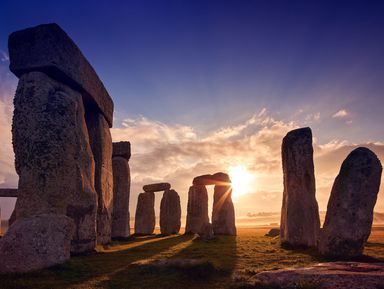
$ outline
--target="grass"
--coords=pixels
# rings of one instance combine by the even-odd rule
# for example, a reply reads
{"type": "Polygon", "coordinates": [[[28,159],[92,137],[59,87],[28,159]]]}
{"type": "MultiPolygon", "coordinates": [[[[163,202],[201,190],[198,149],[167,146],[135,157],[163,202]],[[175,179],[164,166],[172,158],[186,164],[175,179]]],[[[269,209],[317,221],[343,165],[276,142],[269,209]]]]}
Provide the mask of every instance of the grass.
{"type": "MultiPolygon", "coordinates": [[[[293,250],[281,248],[279,238],[264,237],[269,228],[238,228],[238,237],[221,236],[211,241],[204,241],[192,236],[178,235],[165,237],[160,235],[132,238],[125,241],[115,242],[103,248],[98,248],[98,253],[87,256],[72,257],[70,261],[58,266],[37,272],[26,274],[0,275],[0,288],[111,288],[165,288],[169,289],[188,288],[232,288],[255,273],[266,270],[272,270],[290,266],[302,266],[324,261],[314,250],[293,250]],[[169,266],[156,265],[156,260],[166,260],[170,258],[176,260],[169,266]],[[197,263],[181,263],[177,260],[201,260],[197,263]]],[[[384,261],[384,228],[374,228],[365,252],[369,259],[384,261]]],[[[311,288],[305,285],[301,288],[311,288]]]]}

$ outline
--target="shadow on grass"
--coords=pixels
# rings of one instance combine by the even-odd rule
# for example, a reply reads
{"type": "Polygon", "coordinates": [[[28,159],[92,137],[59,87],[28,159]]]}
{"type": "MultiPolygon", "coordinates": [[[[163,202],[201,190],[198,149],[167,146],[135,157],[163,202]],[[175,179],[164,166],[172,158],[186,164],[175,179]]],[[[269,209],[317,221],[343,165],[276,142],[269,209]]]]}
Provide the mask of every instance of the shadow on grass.
{"type": "MultiPolygon", "coordinates": [[[[109,252],[101,252],[85,256],[77,256],[73,257],[66,263],[52,267],[48,269],[26,274],[13,274],[1,276],[1,288],[18,288],[22,289],[27,288],[91,288],[95,287],[104,280],[112,280],[117,272],[123,272],[127,275],[122,286],[116,288],[127,288],[134,272],[130,272],[131,263],[138,260],[148,258],[182,242],[188,241],[188,237],[176,235],[168,237],[153,236],[134,238],[128,242],[114,242],[110,247],[106,246],[107,249],[114,249],[115,246],[121,246],[120,250],[109,252]]],[[[109,286],[100,288],[114,288],[109,286]]],[[[138,273],[136,278],[141,278],[138,273]]]]}

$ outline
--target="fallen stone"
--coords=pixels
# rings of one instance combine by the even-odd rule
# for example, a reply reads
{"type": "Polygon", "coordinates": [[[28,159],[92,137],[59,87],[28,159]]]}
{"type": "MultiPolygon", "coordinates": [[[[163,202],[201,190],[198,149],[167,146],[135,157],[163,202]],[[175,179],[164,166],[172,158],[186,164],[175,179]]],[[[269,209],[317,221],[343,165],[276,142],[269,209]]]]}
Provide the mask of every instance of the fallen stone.
{"type": "Polygon", "coordinates": [[[113,210],[112,233],[112,238],[127,238],[130,234],[130,216],[129,209],[130,187],[131,180],[130,179],[130,170],[129,165],[127,159],[120,156],[114,156],[112,160],[113,166],[113,185],[114,183],[113,192],[113,210]]]}
{"type": "Polygon", "coordinates": [[[74,223],[72,219],[64,215],[50,214],[45,214],[26,218],[18,219],[9,229],[3,238],[0,239],[0,273],[22,273],[41,269],[62,263],[66,261],[70,258],[70,253],[71,241],[74,230],[74,223]]]}
{"type": "Polygon", "coordinates": [[[15,197],[16,199],[17,195],[17,189],[1,188],[0,189],[0,197],[15,197]]]}
{"type": "Polygon", "coordinates": [[[108,244],[111,240],[112,221],[113,201],[113,181],[112,158],[112,139],[108,124],[103,115],[96,112],[92,112],[90,113],[86,113],[86,120],[89,136],[90,143],[95,163],[95,187],[98,197],[97,222],[97,244],[108,244]]]}
{"type": "Polygon", "coordinates": [[[215,238],[214,233],[213,227],[211,223],[207,223],[205,224],[204,224],[199,235],[203,240],[211,240],[215,238]]]}
{"type": "Polygon", "coordinates": [[[272,230],[271,228],[267,234],[265,234],[265,236],[270,237],[276,237],[280,235],[280,229],[276,228],[272,228],[272,230]]]}
{"type": "Polygon", "coordinates": [[[155,196],[153,192],[139,193],[138,199],[135,217],[135,235],[149,235],[153,234],[155,226],[155,213],[154,206],[155,196]]]}
{"type": "Polygon", "coordinates": [[[67,34],[56,24],[46,24],[14,32],[9,37],[8,43],[10,62],[10,69],[14,74],[20,78],[23,74],[34,71],[40,71],[59,81],[68,85],[82,94],[87,107],[92,106],[96,107],[105,117],[110,127],[112,127],[113,117],[113,102],[103,84],[94,70],[77,46],[67,34]]]}
{"type": "Polygon", "coordinates": [[[189,188],[188,197],[187,211],[186,226],[185,233],[187,234],[194,233],[199,234],[205,224],[209,223],[208,210],[208,193],[206,187],[203,185],[194,185],[189,188]]]}
{"type": "Polygon", "coordinates": [[[160,209],[160,230],[162,235],[178,234],[181,226],[181,211],[180,198],[178,194],[175,190],[166,190],[163,195],[161,202],[160,209]]]}
{"type": "Polygon", "coordinates": [[[383,288],[384,284],[384,263],[369,263],[347,262],[336,262],[334,263],[321,263],[313,266],[305,267],[289,268],[272,271],[267,271],[256,274],[248,280],[248,288],[259,288],[263,286],[269,286],[275,288],[305,288],[330,289],[340,288],[357,289],[369,288],[370,289],[383,288]]]}
{"type": "Polygon", "coordinates": [[[340,257],[347,258],[359,256],[363,253],[364,246],[370,234],[373,220],[373,212],[379,190],[381,178],[382,168],[380,161],[374,153],[366,148],[361,147],[352,151],[343,162],[339,173],[334,182],[328,204],[326,216],[324,225],[320,235],[319,248],[319,252],[324,255],[331,257],[340,257]]]}
{"type": "Polygon", "coordinates": [[[301,128],[290,131],[284,138],[282,145],[282,160],[284,183],[283,202],[281,214],[280,231],[281,242],[294,246],[298,246],[315,247],[317,243],[320,227],[320,223],[318,206],[315,195],[315,182],[313,158],[312,133],[310,128],[301,128]]]}
{"type": "Polygon", "coordinates": [[[171,187],[172,186],[168,183],[155,183],[153,184],[144,185],[143,187],[143,190],[146,192],[152,192],[165,191],[170,189],[171,187]]]}
{"type": "MultiPolygon", "coordinates": [[[[214,195],[212,217],[212,222],[213,230],[215,235],[236,235],[235,216],[234,206],[232,200],[232,187],[229,185],[215,185],[214,190],[214,195]]],[[[220,175],[221,180],[226,180],[227,184],[231,182],[228,175],[221,173],[223,175],[220,175]]]]}
{"type": "Polygon", "coordinates": [[[112,155],[115,157],[119,156],[125,158],[128,162],[131,156],[131,149],[130,142],[126,141],[122,141],[120,142],[114,142],[113,145],[113,151],[112,155]]]}
{"type": "Polygon", "coordinates": [[[93,250],[96,242],[96,221],[97,197],[94,187],[94,163],[84,116],[85,114],[82,98],[80,93],[40,72],[31,72],[21,75],[14,100],[14,113],[12,126],[13,144],[15,155],[15,165],[16,171],[19,176],[18,193],[15,209],[15,219],[33,217],[37,215],[48,214],[66,215],[74,220],[75,226],[71,250],[74,254],[93,250]]]}

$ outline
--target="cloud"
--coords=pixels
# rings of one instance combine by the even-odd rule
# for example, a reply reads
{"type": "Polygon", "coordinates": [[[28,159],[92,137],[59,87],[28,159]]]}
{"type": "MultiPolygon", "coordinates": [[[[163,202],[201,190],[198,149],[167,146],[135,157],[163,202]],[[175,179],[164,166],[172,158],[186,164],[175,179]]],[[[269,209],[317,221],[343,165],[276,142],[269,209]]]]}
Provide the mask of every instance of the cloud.
{"type": "Polygon", "coordinates": [[[9,55],[5,52],[1,50],[0,51],[0,61],[3,62],[9,62],[9,55]]]}
{"type": "Polygon", "coordinates": [[[348,115],[349,115],[347,111],[344,109],[342,109],[338,111],[332,115],[332,118],[343,118],[347,116],[348,115]]]}

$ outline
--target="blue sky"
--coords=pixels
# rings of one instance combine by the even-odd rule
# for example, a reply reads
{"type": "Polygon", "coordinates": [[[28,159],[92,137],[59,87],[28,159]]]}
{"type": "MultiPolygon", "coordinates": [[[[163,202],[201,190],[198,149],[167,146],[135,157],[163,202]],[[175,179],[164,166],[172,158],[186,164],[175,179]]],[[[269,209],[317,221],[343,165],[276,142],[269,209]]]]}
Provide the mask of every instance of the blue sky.
{"type": "MultiPolygon", "coordinates": [[[[300,126],[310,126],[316,138],[320,197],[321,208],[325,207],[328,193],[342,160],[353,147],[370,143],[373,150],[382,158],[384,150],[384,94],[384,1],[374,1],[155,1],[13,1],[3,0],[0,5],[0,99],[5,116],[1,125],[5,131],[10,130],[11,100],[18,80],[7,71],[7,37],[13,31],[44,23],[57,22],[77,44],[94,67],[113,98],[115,105],[114,140],[131,140],[134,155],[131,161],[134,178],[133,195],[135,199],[143,183],[167,179],[174,182],[184,201],[190,179],[201,173],[212,173],[243,162],[258,178],[255,191],[260,192],[257,201],[273,199],[273,209],[280,207],[280,195],[274,199],[270,197],[281,190],[281,170],[279,155],[280,140],[288,130],[300,126]],[[335,154],[332,170],[326,166],[324,159],[328,160],[335,154]],[[227,150],[219,151],[225,144],[227,150]],[[275,180],[267,175],[275,174],[275,180]],[[267,186],[277,182],[279,186],[267,186]]],[[[14,186],[18,183],[14,173],[0,171],[0,186],[14,186]]],[[[10,139],[5,138],[9,149],[4,151],[7,160],[3,167],[9,167],[13,160],[10,139]]]]}

